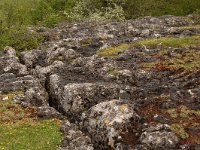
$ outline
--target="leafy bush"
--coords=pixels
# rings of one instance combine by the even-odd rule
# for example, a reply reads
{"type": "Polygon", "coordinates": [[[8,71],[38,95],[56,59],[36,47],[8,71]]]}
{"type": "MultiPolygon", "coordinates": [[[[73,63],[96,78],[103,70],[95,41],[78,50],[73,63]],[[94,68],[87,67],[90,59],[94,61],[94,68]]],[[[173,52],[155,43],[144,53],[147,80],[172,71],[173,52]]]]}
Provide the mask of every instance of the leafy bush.
{"type": "Polygon", "coordinates": [[[38,47],[38,45],[42,42],[43,38],[42,36],[36,33],[31,33],[26,30],[26,29],[8,28],[7,29],[1,30],[0,31],[1,32],[0,37],[0,50],[3,50],[5,46],[10,46],[14,48],[19,52],[26,50],[30,50],[38,47]]]}
{"type": "Polygon", "coordinates": [[[200,24],[200,9],[199,9],[195,11],[193,15],[194,15],[195,19],[197,24],[200,24]]]}
{"type": "Polygon", "coordinates": [[[26,33],[25,28],[31,25],[53,27],[57,24],[63,21],[90,20],[112,20],[121,21],[125,19],[132,19],[137,17],[150,15],[154,16],[169,15],[185,15],[190,14],[195,12],[195,16],[200,24],[200,12],[199,14],[200,6],[200,0],[134,0],[0,0],[0,49],[7,45],[12,46],[20,51],[31,49],[36,47],[42,40],[38,35],[26,33]]]}
{"type": "Polygon", "coordinates": [[[72,10],[72,11],[65,14],[69,20],[73,20],[71,21],[78,20],[113,20],[120,21],[125,20],[124,10],[123,10],[122,6],[118,5],[114,2],[111,2],[111,0],[109,0],[109,3],[104,7],[103,7],[104,5],[99,2],[99,4],[94,2],[96,0],[82,0],[78,2],[77,3],[73,9],[72,10]],[[92,5],[94,4],[98,4],[96,6],[92,5]]]}

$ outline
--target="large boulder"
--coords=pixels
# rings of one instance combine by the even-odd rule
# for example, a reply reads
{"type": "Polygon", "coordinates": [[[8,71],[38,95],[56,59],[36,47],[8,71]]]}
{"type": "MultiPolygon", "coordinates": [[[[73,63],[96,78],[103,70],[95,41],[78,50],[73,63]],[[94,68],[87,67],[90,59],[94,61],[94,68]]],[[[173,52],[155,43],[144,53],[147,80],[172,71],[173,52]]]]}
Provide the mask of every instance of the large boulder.
{"type": "Polygon", "coordinates": [[[129,149],[133,148],[134,144],[138,142],[135,140],[139,131],[135,130],[136,128],[137,130],[137,123],[140,119],[140,118],[134,109],[134,105],[129,104],[119,100],[110,100],[112,101],[108,101],[102,102],[94,106],[85,113],[82,114],[83,119],[84,117],[83,124],[83,128],[85,132],[89,134],[96,149],[124,149],[125,147],[129,149]],[[128,139],[131,138],[133,139],[128,139]]]}

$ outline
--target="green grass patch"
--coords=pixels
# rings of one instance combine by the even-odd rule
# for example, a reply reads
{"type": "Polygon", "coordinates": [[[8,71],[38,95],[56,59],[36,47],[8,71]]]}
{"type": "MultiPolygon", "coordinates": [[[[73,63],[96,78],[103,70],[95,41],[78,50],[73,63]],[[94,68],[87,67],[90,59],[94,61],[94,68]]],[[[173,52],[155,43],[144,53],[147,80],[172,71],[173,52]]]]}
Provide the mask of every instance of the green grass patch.
{"type": "Polygon", "coordinates": [[[97,53],[97,55],[101,56],[102,57],[113,57],[118,55],[119,53],[124,51],[130,48],[131,48],[131,44],[122,44],[120,45],[111,47],[99,50],[97,53]]]}
{"type": "Polygon", "coordinates": [[[58,123],[54,120],[49,120],[47,121],[35,121],[37,122],[32,121],[24,123],[6,124],[0,125],[0,150],[55,150],[60,143],[62,138],[62,136],[60,132],[59,131],[59,123],[58,123]]]}
{"type": "Polygon", "coordinates": [[[192,37],[176,38],[162,38],[154,39],[150,39],[139,41],[133,44],[133,46],[137,47],[148,46],[146,47],[154,48],[158,46],[159,45],[161,45],[163,49],[164,48],[171,47],[180,48],[191,47],[195,47],[200,45],[200,36],[192,36],[192,37]]]}
{"type": "Polygon", "coordinates": [[[12,92],[14,93],[4,94],[0,94],[0,150],[55,150],[59,145],[62,139],[62,134],[59,130],[60,128],[61,122],[62,121],[53,119],[51,120],[38,120],[37,116],[36,115],[36,109],[34,108],[24,108],[19,105],[13,103],[12,99],[16,96],[23,96],[23,92],[12,92]]]}

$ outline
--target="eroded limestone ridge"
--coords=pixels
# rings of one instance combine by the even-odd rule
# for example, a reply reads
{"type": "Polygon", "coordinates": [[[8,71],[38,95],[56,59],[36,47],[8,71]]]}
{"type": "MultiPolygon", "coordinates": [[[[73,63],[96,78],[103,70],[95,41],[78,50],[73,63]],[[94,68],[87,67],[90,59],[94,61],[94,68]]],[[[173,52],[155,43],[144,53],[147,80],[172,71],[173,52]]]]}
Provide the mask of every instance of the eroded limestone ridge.
{"type": "Polygon", "coordinates": [[[65,120],[61,129],[65,137],[59,149],[60,150],[154,150],[178,150],[199,149],[200,139],[200,91],[199,87],[200,79],[200,26],[195,24],[192,16],[183,17],[167,16],[161,17],[147,17],[125,22],[87,22],[72,24],[63,24],[53,29],[40,28],[35,31],[44,35],[46,40],[38,49],[24,52],[17,57],[14,49],[8,47],[1,53],[0,60],[0,89],[1,93],[17,92],[24,93],[14,97],[13,101],[26,107],[33,106],[37,107],[37,114],[41,119],[52,118],[57,118],[65,120]]]}

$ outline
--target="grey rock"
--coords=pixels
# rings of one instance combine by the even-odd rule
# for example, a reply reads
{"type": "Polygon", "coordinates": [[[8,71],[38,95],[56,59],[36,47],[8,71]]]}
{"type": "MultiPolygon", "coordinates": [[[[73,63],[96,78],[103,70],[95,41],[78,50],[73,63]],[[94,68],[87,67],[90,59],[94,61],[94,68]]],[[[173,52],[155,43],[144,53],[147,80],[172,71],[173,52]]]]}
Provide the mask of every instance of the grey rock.
{"type": "MultiPolygon", "coordinates": [[[[123,144],[121,135],[122,129],[126,129],[128,133],[128,129],[133,129],[132,124],[140,118],[134,110],[134,106],[117,100],[110,100],[112,101],[108,101],[100,103],[92,107],[85,115],[85,119],[83,122],[83,127],[86,131],[91,137],[94,144],[94,147],[100,149],[108,149],[109,147],[114,149],[118,146],[118,150],[123,144]]],[[[127,147],[131,147],[131,145],[127,145],[127,147]]]]}
{"type": "Polygon", "coordinates": [[[58,112],[55,108],[46,106],[40,106],[42,107],[38,107],[37,112],[37,116],[42,119],[52,119],[56,118],[59,119],[63,119],[64,118],[62,114],[58,112]]]}
{"type": "Polygon", "coordinates": [[[93,145],[91,142],[91,139],[82,132],[80,131],[76,125],[71,123],[67,120],[63,123],[63,124],[61,128],[61,130],[64,134],[64,138],[61,145],[57,150],[94,150],[93,145]]]}
{"type": "Polygon", "coordinates": [[[152,127],[148,128],[146,131],[141,134],[140,138],[140,142],[146,145],[151,149],[166,149],[175,148],[179,141],[179,139],[175,134],[175,133],[168,131],[167,130],[168,127],[166,126],[160,125],[154,128],[155,127],[152,127]]]}

